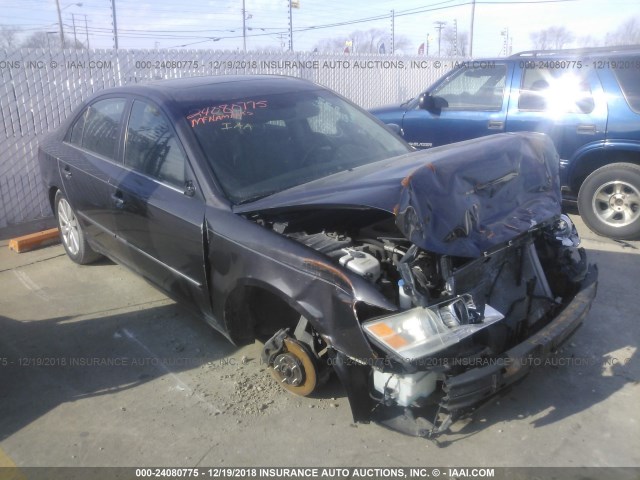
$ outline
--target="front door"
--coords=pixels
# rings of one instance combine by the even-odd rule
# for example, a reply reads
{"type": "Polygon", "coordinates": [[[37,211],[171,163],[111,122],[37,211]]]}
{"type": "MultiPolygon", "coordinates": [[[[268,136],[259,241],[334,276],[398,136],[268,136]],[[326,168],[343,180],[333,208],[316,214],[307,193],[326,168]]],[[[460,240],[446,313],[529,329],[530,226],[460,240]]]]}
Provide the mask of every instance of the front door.
{"type": "Polygon", "coordinates": [[[428,148],[498,133],[504,132],[508,101],[507,88],[511,81],[512,67],[505,64],[484,62],[476,66],[462,67],[427,93],[445,105],[440,109],[428,111],[417,106],[413,109],[406,112],[402,124],[404,139],[416,148],[428,148]]]}
{"type": "Polygon", "coordinates": [[[205,206],[190,168],[183,148],[167,118],[157,106],[146,101],[134,100],[126,128],[124,147],[124,167],[121,176],[117,179],[116,198],[113,210],[118,234],[128,251],[126,262],[144,276],[171,294],[179,297],[206,314],[211,310],[206,280],[204,256],[204,218],[205,206]]]}

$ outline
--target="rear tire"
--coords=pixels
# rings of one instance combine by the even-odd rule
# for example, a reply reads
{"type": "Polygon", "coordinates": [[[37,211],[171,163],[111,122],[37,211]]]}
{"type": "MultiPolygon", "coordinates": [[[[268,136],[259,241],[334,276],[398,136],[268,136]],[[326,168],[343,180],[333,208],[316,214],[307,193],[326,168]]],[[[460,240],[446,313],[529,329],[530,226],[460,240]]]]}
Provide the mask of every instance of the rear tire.
{"type": "Polygon", "coordinates": [[[101,255],[90,248],[83,230],[75,212],[62,192],[58,191],[55,197],[55,209],[60,235],[61,242],[69,258],[76,263],[83,265],[91,263],[101,258],[101,255]]]}
{"type": "Polygon", "coordinates": [[[614,163],[597,169],[587,177],[580,188],[578,196],[578,206],[581,217],[590,229],[600,235],[616,239],[627,240],[632,240],[640,238],[640,166],[628,163],[614,163]]]}

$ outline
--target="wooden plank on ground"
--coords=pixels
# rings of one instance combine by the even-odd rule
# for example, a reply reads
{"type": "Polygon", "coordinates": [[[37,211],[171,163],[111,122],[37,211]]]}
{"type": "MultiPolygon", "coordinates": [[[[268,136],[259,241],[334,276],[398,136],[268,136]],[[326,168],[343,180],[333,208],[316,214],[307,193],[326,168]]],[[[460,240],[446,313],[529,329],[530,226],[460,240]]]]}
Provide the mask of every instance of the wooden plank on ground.
{"type": "Polygon", "coordinates": [[[56,243],[59,241],[59,232],[57,228],[51,229],[11,239],[9,243],[9,248],[17,253],[21,253],[56,243]]]}

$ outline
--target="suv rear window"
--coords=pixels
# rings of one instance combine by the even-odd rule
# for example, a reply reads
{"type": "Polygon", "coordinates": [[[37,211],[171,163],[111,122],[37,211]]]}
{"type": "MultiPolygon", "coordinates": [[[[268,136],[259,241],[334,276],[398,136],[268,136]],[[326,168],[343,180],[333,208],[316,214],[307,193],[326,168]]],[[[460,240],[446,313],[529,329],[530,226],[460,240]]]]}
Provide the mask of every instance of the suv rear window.
{"type": "Polygon", "coordinates": [[[637,66],[640,62],[640,57],[631,57],[619,63],[623,66],[629,66],[629,68],[614,69],[614,73],[620,86],[627,103],[634,112],[640,113],[640,70],[637,66]]]}

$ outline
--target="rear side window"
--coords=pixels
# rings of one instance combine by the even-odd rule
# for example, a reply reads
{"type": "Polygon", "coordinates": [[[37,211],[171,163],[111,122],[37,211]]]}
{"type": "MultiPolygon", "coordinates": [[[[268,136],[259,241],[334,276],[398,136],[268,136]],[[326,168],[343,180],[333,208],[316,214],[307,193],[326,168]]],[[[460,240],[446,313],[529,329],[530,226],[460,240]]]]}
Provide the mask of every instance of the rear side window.
{"type": "Polygon", "coordinates": [[[573,69],[566,70],[560,69],[528,68],[524,70],[518,105],[519,110],[534,111],[549,111],[561,113],[580,113],[587,114],[593,111],[595,104],[586,72],[573,69]]]}
{"type": "Polygon", "coordinates": [[[477,68],[465,68],[460,70],[458,74],[431,92],[433,96],[437,96],[446,100],[448,108],[460,110],[501,110],[503,103],[504,93],[506,81],[507,69],[505,65],[495,65],[477,68]]]}
{"type": "Polygon", "coordinates": [[[125,165],[159,180],[178,187],[184,187],[185,177],[186,159],[168,120],[156,106],[142,101],[135,101],[132,108],[127,130],[125,149],[125,165]]]}
{"type": "Polygon", "coordinates": [[[72,130],[71,139],[71,143],[79,145],[85,149],[111,159],[115,159],[120,129],[126,100],[119,98],[113,98],[99,101],[89,106],[84,115],[77,121],[72,130]]]}
{"type": "Polygon", "coordinates": [[[640,62],[640,57],[634,57],[618,63],[622,66],[626,67],[628,66],[631,68],[621,68],[613,70],[625,98],[631,109],[637,113],[640,113],[640,70],[637,66],[640,62]]]}

